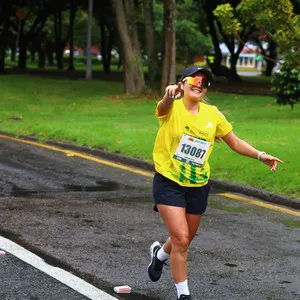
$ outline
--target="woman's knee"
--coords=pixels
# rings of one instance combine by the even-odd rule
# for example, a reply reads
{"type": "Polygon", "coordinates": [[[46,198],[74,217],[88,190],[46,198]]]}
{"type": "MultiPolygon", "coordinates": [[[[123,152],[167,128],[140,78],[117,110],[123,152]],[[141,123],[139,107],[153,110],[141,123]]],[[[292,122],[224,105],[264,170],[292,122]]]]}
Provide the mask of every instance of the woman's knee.
{"type": "Polygon", "coordinates": [[[173,236],[171,236],[172,247],[172,251],[175,250],[182,252],[186,252],[189,246],[190,242],[190,238],[188,233],[184,233],[186,234],[177,234],[173,236]]]}

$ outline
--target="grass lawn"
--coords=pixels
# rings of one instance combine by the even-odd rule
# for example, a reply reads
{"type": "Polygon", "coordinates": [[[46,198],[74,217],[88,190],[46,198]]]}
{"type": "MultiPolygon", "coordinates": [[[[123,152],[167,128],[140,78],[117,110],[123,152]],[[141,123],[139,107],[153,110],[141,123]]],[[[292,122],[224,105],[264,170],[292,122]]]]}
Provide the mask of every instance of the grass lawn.
{"type": "MultiPolygon", "coordinates": [[[[118,151],[125,155],[151,161],[153,144],[159,124],[153,113],[160,95],[146,95],[138,97],[124,95],[122,83],[114,82],[56,79],[29,77],[17,75],[0,76],[1,95],[0,130],[17,135],[33,135],[42,141],[48,139],[71,142],[75,144],[101,148],[110,151],[118,151]],[[21,120],[11,119],[15,115],[22,116],[21,120]]],[[[275,98],[264,96],[237,95],[211,92],[207,94],[212,104],[218,106],[232,124],[237,135],[259,149],[281,158],[284,162],[275,173],[270,172],[267,166],[255,160],[238,155],[229,149],[224,143],[216,144],[215,149],[211,157],[212,177],[261,188],[275,193],[286,194],[296,199],[300,199],[300,173],[299,169],[300,161],[299,151],[300,139],[299,135],[300,121],[300,112],[297,105],[293,111],[289,106],[281,107],[276,104],[275,98]]]]}

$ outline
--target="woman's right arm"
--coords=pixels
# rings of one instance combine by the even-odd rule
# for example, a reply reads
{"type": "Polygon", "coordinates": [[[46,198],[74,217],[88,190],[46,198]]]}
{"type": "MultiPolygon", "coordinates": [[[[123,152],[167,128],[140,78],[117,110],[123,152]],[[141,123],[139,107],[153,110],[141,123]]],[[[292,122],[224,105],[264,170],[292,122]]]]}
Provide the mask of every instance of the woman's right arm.
{"type": "Polygon", "coordinates": [[[174,100],[180,95],[182,91],[180,82],[178,85],[174,84],[175,85],[170,85],[166,87],[166,92],[163,98],[159,103],[157,108],[158,116],[158,117],[161,116],[165,115],[169,113],[173,106],[174,100]]]}

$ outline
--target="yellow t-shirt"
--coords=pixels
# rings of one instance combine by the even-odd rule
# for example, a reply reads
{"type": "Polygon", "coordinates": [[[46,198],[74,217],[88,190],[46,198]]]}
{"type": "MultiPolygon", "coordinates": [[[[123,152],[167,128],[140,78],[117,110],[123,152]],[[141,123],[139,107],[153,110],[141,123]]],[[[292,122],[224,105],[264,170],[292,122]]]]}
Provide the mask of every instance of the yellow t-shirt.
{"type": "Polygon", "coordinates": [[[162,175],[174,181],[183,186],[202,186],[208,183],[210,175],[210,167],[208,161],[210,155],[213,149],[215,137],[222,137],[228,134],[232,130],[232,126],[226,119],[222,113],[214,106],[199,102],[199,110],[198,114],[194,115],[188,112],[183,102],[183,98],[175,101],[171,111],[166,115],[158,117],[157,107],[155,112],[160,122],[160,127],[158,131],[154,146],[153,155],[155,170],[162,175]]]}

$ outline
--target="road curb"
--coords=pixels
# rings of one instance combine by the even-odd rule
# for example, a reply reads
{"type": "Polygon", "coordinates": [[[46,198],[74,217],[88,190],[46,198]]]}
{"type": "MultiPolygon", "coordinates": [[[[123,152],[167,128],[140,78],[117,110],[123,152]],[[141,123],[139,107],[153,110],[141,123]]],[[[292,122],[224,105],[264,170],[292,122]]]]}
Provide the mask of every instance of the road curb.
{"type": "MultiPolygon", "coordinates": [[[[285,195],[275,194],[265,190],[252,187],[227,181],[222,181],[211,177],[210,182],[213,187],[226,191],[245,195],[260,199],[268,202],[289,207],[300,210],[300,201],[289,197],[285,195]]],[[[107,152],[103,150],[99,149],[89,148],[85,146],[78,146],[73,144],[60,142],[51,140],[43,142],[48,145],[55,146],[66,149],[85,153],[123,164],[125,164],[149,171],[154,171],[154,167],[153,163],[134,158],[124,156],[118,153],[107,152]]],[[[25,136],[19,136],[20,138],[31,141],[38,142],[38,141],[35,137],[25,136]]],[[[14,135],[3,132],[0,131],[1,134],[13,137],[15,137],[14,135]]]]}

